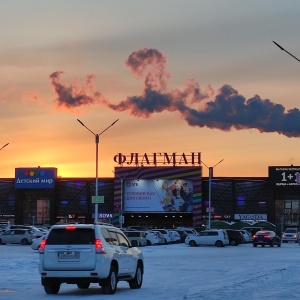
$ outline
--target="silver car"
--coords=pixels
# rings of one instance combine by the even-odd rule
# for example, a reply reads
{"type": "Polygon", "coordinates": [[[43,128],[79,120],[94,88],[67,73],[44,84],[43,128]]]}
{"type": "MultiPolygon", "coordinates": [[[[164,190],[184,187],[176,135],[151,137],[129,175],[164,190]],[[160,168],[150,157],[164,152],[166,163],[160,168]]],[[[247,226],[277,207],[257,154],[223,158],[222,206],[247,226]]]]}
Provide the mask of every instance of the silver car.
{"type": "Polygon", "coordinates": [[[27,245],[31,244],[33,239],[36,238],[32,230],[28,229],[10,229],[12,230],[8,230],[0,234],[0,244],[8,244],[6,243],[13,244],[18,244],[27,245]]]}

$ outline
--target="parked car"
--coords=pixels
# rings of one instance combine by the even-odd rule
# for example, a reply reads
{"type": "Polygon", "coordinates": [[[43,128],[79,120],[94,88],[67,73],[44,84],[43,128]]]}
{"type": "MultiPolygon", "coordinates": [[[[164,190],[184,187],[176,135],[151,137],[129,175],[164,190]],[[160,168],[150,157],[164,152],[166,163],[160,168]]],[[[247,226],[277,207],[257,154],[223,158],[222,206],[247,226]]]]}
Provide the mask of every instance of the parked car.
{"type": "Polygon", "coordinates": [[[0,244],[18,244],[27,245],[31,244],[33,239],[36,238],[36,237],[31,229],[12,229],[1,233],[0,236],[0,244]]]}
{"type": "Polygon", "coordinates": [[[165,229],[153,229],[153,231],[158,231],[163,235],[164,239],[164,243],[167,244],[171,243],[172,241],[171,235],[169,231],[170,230],[165,229]]]}
{"type": "Polygon", "coordinates": [[[184,243],[186,238],[188,235],[184,230],[174,229],[179,233],[180,237],[180,242],[183,243],[184,243]]]}
{"type": "Polygon", "coordinates": [[[56,225],[52,226],[46,238],[41,242],[39,250],[39,262],[38,266],[42,284],[47,294],[58,294],[61,283],[72,284],[76,284],[79,289],[85,289],[89,287],[91,283],[95,283],[101,286],[103,294],[115,294],[118,281],[127,281],[131,289],[138,289],[142,286],[144,270],[144,262],[143,255],[140,249],[136,247],[136,241],[131,244],[126,236],[120,229],[113,226],[93,224],[73,224],[71,225],[56,225]]]}
{"type": "Polygon", "coordinates": [[[165,239],[162,233],[159,231],[151,230],[156,233],[159,239],[159,243],[160,245],[165,244],[165,239]]]}
{"type": "Polygon", "coordinates": [[[238,246],[240,244],[244,243],[244,239],[242,233],[241,234],[240,230],[228,229],[224,229],[227,233],[229,240],[229,244],[233,246],[238,246]]]}
{"type": "Polygon", "coordinates": [[[171,243],[180,243],[181,238],[179,234],[176,230],[169,230],[169,231],[171,238],[171,243]]]}
{"type": "Polygon", "coordinates": [[[286,228],[282,234],[282,243],[288,243],[290,241],[297,243],[299,242],[299,235],[298,228],[294,227],[295,228],[286,228]]]}
{"type": "Polygon", "coordinates": [[[9,229],[15,229],[19,228],[28,229],[32,230],[37,238],[47,234],[47,231],[43,229],[43,230],[32,225],[11,225],[10,224],[9,229]]]}
{"type": "Polygon", "coordinates": [[[271,247],[275,246],[276,244],[279,248],[281,245],[281,238],[273,231],[268,231],[262,230],[264,231],[258,231],[253,237],[253,246],[256,247],[258,246],[256,245],[261,245],[263,248],[265,245],[269,245],[271,247]]]}
{"type": "Polygon", "coordinates": [[[144,226],[130,226],[126,229],[130,230],[145,231],[149,230],[150,229],[144,226]]]}
{"type": "Polygon", "coordinates": [[[197,235],[198,233],[195,229],[191,228],[183,227],[179,227],[176,229],[186,231],[184,232],[188,235],[197,235]]]}
{"type": "Polygon", "coordinates": [[[214,245],[218,247],[224,247],[224,246],[229,244],[229,239],[226,231],[222,229],[212,229],[210,230],[205,230],[198,233],[198,235],[191,235],[186,238],[185,243],[186,244],[192,247],[193,247],[201,245],[214,245]]]}
{"type": "Polygon", "coordinates": [[[263,228],[259,227],[243,227],[242,230],[247,230],[252,236],[252,238],[254,234],[259,231],[263,230],[263,228]]]}
{"type": "Polygon", "coordinates": [[[46,236],[45,235],[38,238],[35,238],[33,239],[31,244],[30,247],[34,250],[38,250],[43,239],[45,239],[46,236]]]}
{"type": "Polygon", "coordinates": [[[123,231],[128,238],[130,242],[136,241],[138,246],[146,246],[147,244],[147,242],[146,231],[129,230],[125,230],[123,231]]]}
{"type": "Polygon", "coordinates": [[[253,240],[251,233],[246,230],[240,230],[241,234],[242,233],[244,241],[244,243],[251,243],[253,240]]]}
{"type": "Polygon", "coordinates": [[[161,243],[161,238],[158,233],[159,232],[153,232],[155,231],[148,230],[146,233],[147,245],[157,245],[161,243]]]}

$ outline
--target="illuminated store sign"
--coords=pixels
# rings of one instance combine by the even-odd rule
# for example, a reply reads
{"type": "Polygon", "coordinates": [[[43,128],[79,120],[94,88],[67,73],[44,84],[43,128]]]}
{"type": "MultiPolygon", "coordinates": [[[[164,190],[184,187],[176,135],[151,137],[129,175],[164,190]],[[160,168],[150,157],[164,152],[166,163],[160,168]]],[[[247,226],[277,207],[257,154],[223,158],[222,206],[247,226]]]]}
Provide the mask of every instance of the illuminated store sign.
{"type": "Polygon", "coordinates": [[[54,188],[55,184],[55,179],[57,176],[57,169],[55,168],[19,168],[15,169],[15,188],[25,188],[23,189],[32,188],[54,188]]]}
{"type": "Polygon", "coordinates": [[[180,165],[201,165],[201,152],[192,152],[189,154],[184,153],[180,154],[175,153],[169,154],[165,152],[155,152],[151,154],[144,153],[144,154],[135,153],[131,153],[127,155],[120,153],[114,156],[114,160],[117,164],[122,165],[126,164],[127,165],[144,166],[155,165],[153,166],[162,165],[171,165],[175,166],[180,165]]]}
{"type": "Polygon", "coordinates": [[[267,220],[267,214],[235,214],[234,217],[235,220],[256,220],[254,221],[261,220],[259,221],[267,220]]]}

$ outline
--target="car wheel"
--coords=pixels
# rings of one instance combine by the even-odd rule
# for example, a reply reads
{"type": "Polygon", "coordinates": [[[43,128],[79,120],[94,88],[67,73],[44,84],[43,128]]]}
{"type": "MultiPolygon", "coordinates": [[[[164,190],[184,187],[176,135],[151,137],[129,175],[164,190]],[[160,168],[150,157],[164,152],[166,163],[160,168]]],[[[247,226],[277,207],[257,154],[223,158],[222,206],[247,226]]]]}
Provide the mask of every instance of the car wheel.
{"type": "Polygon", "coordinates": [[[88,283],[78,283],[77,286],[79,289],[88,289],[90,285],[89,281],[88,283]]]}
{"type": "Polygon", "coordinates": [[[231,240],[230,243],[231,246],[236,246],[237,244],[235,240],[231,240]]]}
{"type": "Polygon", "coordinates": [[[270,243],[270,247],[273,247],[274,246],[274,242],[273,239],[270,243]]]}
{"type": "Polygon", "coordinates": [[[28,245],[29,243],[27,239],[22,239],[21,242],[22,245],[28,245]]]}
{"type": "MultiPolygon", "coordinates": [[[[2,239],[0,239],[0,245],[3,244],[2,241],[2,239]]],[[[299,243],[299,245],[300,245],[300,244],[299,243]]]]}
{"type": "Polygon", "coordinates": [[[143,280],[143,272],[142,267],[140,263],[138,263],[134,279],[129,281],[128,282],[131,289],[137,289],[141,288],[143,280]]]}
{"type": "Polygon", "coordinates": [[[278,242],[277,247],[281,247],[281,242],[278,242]]]}
{"type": "Polygon", "coordinates": [[[257,247],[257,244],[253,243],[253,247],[257,247]]]}
{"type": "Polygon", "coordinates": [[[150,240],[147,240],[147,244],[148,246],[152,245],[150,240]]]}
{"type": "Polygon", "coordinates": [[[44,289],[47,294],[57,294],[59,291],[60,287],[60,283],[58,281],[54,280],[47,280],[47,282],[44,286],[44,289]]]}
{"type": "Polygon", "coordinates": [[[192,247],[196,247],[197,245],[195,241],[193,240],[192,239],[189,243],[190,246],[192,247]]]}
{"type": "Polygon", "coordinates": [[[113,294],[116,292],[117,286],[117,274],[114,266],[111,266],[110,272],[109,275],[106,280],[103,281],[101,285],[102,286],[102,290],[103,294],[113,294]]]}
{"type": "Polygon", "coordinates": [[[215,245],[218,247],[223,247],[224,245],[222,241],[218,240],[219,241],[216,241],[215,245]]]}

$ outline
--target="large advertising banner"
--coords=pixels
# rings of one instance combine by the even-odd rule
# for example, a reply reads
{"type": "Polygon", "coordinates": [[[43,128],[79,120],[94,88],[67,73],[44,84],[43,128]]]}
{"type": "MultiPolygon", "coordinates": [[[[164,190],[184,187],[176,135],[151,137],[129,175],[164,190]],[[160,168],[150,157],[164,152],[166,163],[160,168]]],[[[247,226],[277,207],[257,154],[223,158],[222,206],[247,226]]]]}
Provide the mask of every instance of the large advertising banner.
{"type": "Polygon", "coordinates": [[[152,180],[124,180],[124,207],[125,211],[138,212],[192,212],[193,196],[193,181],[189,180],[175,179],[177,180],[154,179],[152,180]]]}

